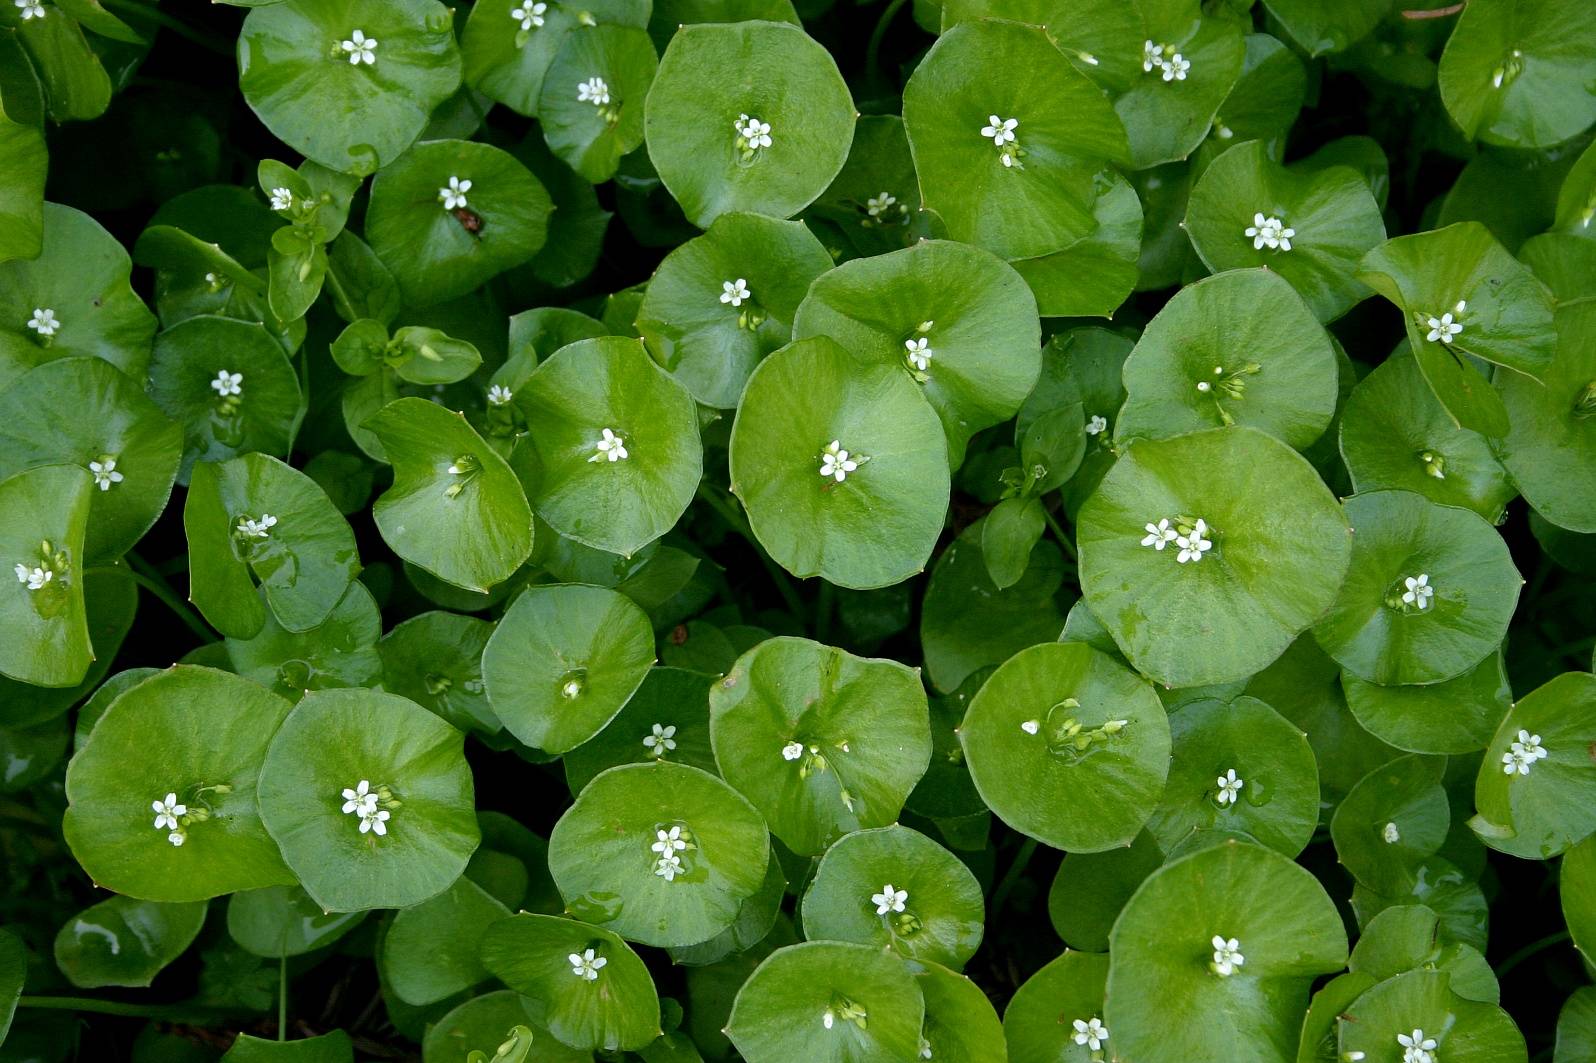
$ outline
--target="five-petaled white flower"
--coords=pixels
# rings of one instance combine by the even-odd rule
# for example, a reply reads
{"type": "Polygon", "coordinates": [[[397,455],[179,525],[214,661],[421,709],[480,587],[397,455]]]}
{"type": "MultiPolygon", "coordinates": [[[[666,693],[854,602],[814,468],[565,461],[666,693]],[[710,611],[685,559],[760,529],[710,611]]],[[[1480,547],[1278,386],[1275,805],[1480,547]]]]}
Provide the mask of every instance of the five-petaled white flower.
{"type": "Polygon", "coordinates": [[[54,577],[54,571],[36,566],[31,568],[21,563],[15,565],[14,571],[20,583],[24,583],[29,591],[36,591],[44,588],[54,577]]]}
{"type": "Polygon", "coordinates": [[[342,41],[339,47],[347,54],[350,65],[358,65],[362,63],[373,66],[375,62],[375,50],[380,43],[375,39],[367,38],[361,29],[353,30],[350,38],[342,41]]]}
{"type": "Polygon", "coordinates": [[[448,180],[448,186],[438,188],[438,199],[444,209],[450,211],[468,206],[467,194],[474,183],[469,179],[462,180],[457,176],[451,175],[448,180]]]}
{"type": "Polygon", "coordinates": [[[285,187],[276,187],[271,190],[270,197],[270,206],[273,211],[283,211],[290,210],[293,205],[293,195],[291,190],[285,187]]]}
{"type": "Polygon", "coordinates": [[[21,10],[21,18],[25,21],[32,19],[42,19],[46,16],[46,12],[40,0],[15,0],[15,6],[21,10]]]}
{"type": "Polygon", "coordinates": [[[218,393],[219,397],[237,396],[241,395],[242,388],[243,374],[235,373],[225,370],[219,370],[216,377],[210,381],[210,387],[218,393]]]}
{"type": "Polygon", "coordinates": [[[1001,119],[997,114],[990,114],[989,123],[981,129],[981,135],[992,140],[995,146],[1001,148],[1004,144],[1016,142],[1016,137],[1014,131],[1019,123],[1017,119],[1013,118],[1001,119]]]}
{"type": "Polygon", "coordinates": [[[611,99],[609,87],[601,77],[594,76],[580,83],[578,87],[578,102],[590,102],[599,107],[608,105],[611,99]]]}
{"type": "Polygon", "coordinates": [[[534,0],[522,0],[521,4],[509,12],[511,19],[519,21],[521,30],[528,31],[537,27],[542,27],[545,21],[544,17],[548,4],[534,0]]]}
{"type": "Polygon", "coordinates": [[[1177,536],[1176,544],[1181,548],[1176,560],[1182,564],[1192,561],[1200,561],[1205,553],[1211,548],[1212,542],[1205,537],[1208,529],[1203,519],[1198,517],[1190,533],[1177,536]]]}
{"type": "Polygon", "coordinates": [[[503,406],[509,404],[513,397],[512,390],[503,385],[495,384],[488,389],[486,400],[490,406],[503,406]]]}
{"type": "Polygon", "coordinates": [[[1073,1039],[1075,1044],[1085,1046],[1094,1051],[1100,1050],[1103,1042],[1109,1040],[1109,1031],[1102,1023],[1100,1019],[1094,1016],[1088,1020],[1075,1019],[1072,1023],[1074,1030],[1073,1039]]]}
{"type": "Polygon", "coordinates": [[[792,741],[783,746],[781,752],[783,759],[790,762],[798,760],[802,756],[804,749],[803,744],[798,741],[792,741]]]}
{"type": "Polygon", "coordinates": [[[1255,251],[1267,247],[1274,250],[1291,251],[1291,238],[1296,235],[1295,230],[1286,226],[1281,218],[1274,216],[1266,216],[1260,212],[1255,212],[1253,224],[1244,230],[1244,235],[1252,240],[1255,251]]]}
{"type": "Polygon", "coordinates": [[[373,832],[379,836],[386,836],[387,830],[386,822],[390,819],[390,811],[383,809],[372,808],[369,812],[363,810],[359,812],[360,820],[359,832],[363,834],[373,832]]]}
{"type": "Polygon", "coordinates": [[[1090,436],[1095,436],[1105,431],[1108,427],[1108,421],[1100,415],[1092,415],[1085,426],[1085,433],[1090,436]]]}
{"type": "Polygon", "coordinates": [[[121,483],[124,479],[124,475],[116,469],[117,459],[112,456],[103,456],[101,460],[88,462],[88,469],[93,475],[96,483],[102,492],[109,490],[113,483],[121,483]]]}
{"type": "Polygon", "coordinates": [[[276,517],[264,512],[258,520],[248,517],[240,517],[236,526],[236,532],[248,538],[263,539],[269,537],[270,529],[277,525],[278,521],[276,517]]]}
{"type": "Polygon", "coordinates": [[[1520,728],[1517,734],[1517,740],[1512,742],[1508,753],[1503,754],[1502,760],[1504,773],[1509,775],[1516,774],[1528,776],[1531,767],[1535,762],[1548,756],[1548,750],[1541,745],[1541,736],[1520,728]]]}
{"type": "Polygon", "coordinates": [[[41,337],[53,337],[59,330],[61,324],[52,308],[35,308],[32,315],[26,324],[41,337]]]}
{"type": "Polygon", "coordinates": [[[850,456],[850,452],[841,447],[840,440],[834,439],[825,448],[822,455],[819,473],[822,478],[832,478],[839,483],[843,482],[849,473],[855,472],[859,466],[859,459],[850,456]]]}
{"type": "Polygon", "coordinates": [[[757,118],[741,113],[734,123],[734,127],[749,150],[771,147],[771,126],[757,118]]]}
{"type": "Polygon", "coordinates": [[[1221,806],[1234,804],[1238,800],[1239,792],[1245,785],[1244,780],[1236,775],[1235,769],[1227,769],[1225,774],[1218,777],[1216,781],[1218,788],[1217,800],[1221,806]]]}
{"type": "Polygon", "coordinates": [[[1210,940],[1213,948],[1213,965],[1216,973],[1223,977],[1228,977],[1234,974],[1237,969],[1244,965],[1245,959],[1241,952],[1238,939],[1216,935],[1210,940]]]}
{"type": "Polygon", "coordinates": [[[1162,551],[1171,542],[1175,541],[1179,536],[1179,532],[1170,525],[1168,518],[1159,520],[1156,524],[1149,522],[1143,525],[1148,534],[1142,538],[1141,545],[1154,547],[1157,551],[1162,551]]]}
{"type": "Polygon", "coordinates": [[[1149,39],[1144,41],[1143,69],[1146,74],[1163,65],[1164,46],[1149,39]]]}
{"type": "Polygon", "coordinates": [[[659,857],[655,864],[654,875],[664,878],[668,882],[672,882],[677,875],[683,873],[684,869],[680,858],[671,852],[659,857]]]}
{"type": "Polygon", "coordinates": [[[597,980],[599,970],[607,964],[607,958],[595,956],[594,948],[587,948],[581,954],[573,953],[568,955],[568,960],[571,965],[573,975],[590,982],[597,980]]]}
{"type": "MultiPolygon", "coordinates": [[[[1448,343],[1464,330],[1462,323],[1454,320],[1453,312],[1447,311],[1439,318],[1432,316],[1427,316],[1426,321],[1429,331],[1426,336],[1426,341],[1448,343]]],[[[1456,308],[1460,314],[1466,304],[1460,301],[1456,308]]]]}
{"type": "Polygon", "coordinates": [[[1433,1038],[1427,1037],[1422,1029],[1416,1028],[1409,1034],[1398,1034],[1397,1039],[1398,1043],[1403,1049],[1403,1063],[1435,1063],[1435,1051],[1438,1042],[1433,1038]]]}
{"type": "Polygon", "coordinates": [[[341,810],[345,814],[363,814],[367,810],[375,810],[379,798],[378,794],[370,789],[369,780],[361,779],[355,788],[344,788],[341,793],[345,800],[341,810]]]}
{"type": "Polygon", "coordinates": [[[723,290],[719,298],[719,302],[739,308],[744,300],[751,300],[751,292],[747,286],[745,278],[737,278],[733,281],[723,281],[723,290]]]}
{"type": "Polygon", "coordinates": [[[1430,606],[1430,600],[1433,596],[1434,590],[1429,584],[1429,578],[1427,573],[1421,573],[1416,577],[1404,577],[1405,590],[1401,597],[1401,601],[1405,604],[1416,606],[1421,612],[1430,606]]]}
{"type": "MultiPolygon", "coordinates": [[[[186,804],[178,803],[176,792],[169,792],[164,799],[152,802],[152,809],[156,814],[153,825],[155,829],[162,830],[178,831],[181,826],[179,818],[187,814],[186,804]]],[[[181,844],[179,841],[172,844],[181,844]]]]}
{"type": "Polygon", "coordinates": [[[682,833],[681,827],[673,825],[669,830],[659,829],[655,831],[656,839],[651,845],[651,850],[662,855],[666,855],[685,850],[688,844],[682,833]]]}
{"type": "Polygon", "coordinates": [[[872,217],[879,217],[897,202],[896,197],[889,192],[884,191],[878,195],[868,198],[866,202],[867,213],[872,217]]]}
{"type": "Polygon", "coordinates": [[[906,357],[910,364],[917,370],[923,372],[928,370],[930,362],[934,355],[934,350],[928,346],[928,340],[922,336],[905,340],[904,342],[907,353],[906,357]]]}
{"type": "Polygon", "coordinates": [[[1184,58],[1180,53],[1176,52],[1169,57],[1161,66],[1163,82],[1168,82],[1177,80],[1184,81],[1191,66],[1190,61],[1184,58]]]}
{"type": "Polygon", "coordinates": [[[630,453],[625,446],[623,437],[616,435],[609,427],[602,428],[602,438],[594,443],[595,453],[587,459],[590,463],[603,461],[614,462],[627,459],[630,453]]]}
{"type": "Polygon", "coordinates": [[[673,737],[677,731],[676,725],[662,725],[656,722],[652,727],[652,733],[643,737],[642,744],[652,757],[663,757],[665,753],[676,748],[677,744],[673,737]]]}
{"type": "Polygon", "coordinates": [[[871,896],[870,900],[876,907],[876,915],[885,915],[891,912],[903,912],[908,898],[908,890],[895,889],[890,882],[882,886],[882,891],[871,896]]]}

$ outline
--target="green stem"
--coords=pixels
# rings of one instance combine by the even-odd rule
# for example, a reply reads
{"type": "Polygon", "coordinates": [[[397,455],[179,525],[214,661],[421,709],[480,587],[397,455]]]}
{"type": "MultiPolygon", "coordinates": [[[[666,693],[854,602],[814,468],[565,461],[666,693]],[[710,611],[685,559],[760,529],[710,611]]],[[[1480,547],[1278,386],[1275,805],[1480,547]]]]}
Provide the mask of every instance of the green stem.
{"type": "Polygon", "coordinates": [[[101,0],[104,7],[130,15],[146,19],[205,49],[230,58],[234,55],[234,49],[220,38],[192,29],[182,22],[159,10],[131,0],[101,0]]]}
{"type": "Polygon", "coordinates": [[[288,979],[286,963],[286,956],[280,956],[279,977],[278,1021],[277,1041],[282,1042],[287,1040],[287,1005],[288,979]]]}
{"type": "Polygon", "coordinates": [[[820,582],[819,592],[815,608],[815,639],[823,644],[828,642],[834,606],[835,590],[832,584],[822,578],[820,582]]]}
{"type": "Polygon", "coordinates": [[[1564,930],[1547,936],[1527,945],[1511,955],[1497,967],[1498,980],[1503,979],[1511,970],[1539,953],[1571,940],[1571,932],[1564,930]]]}
{"type": "Polygon", "coordinates": [[[775,584],[787,608],[796,617],[801,619],[804,615],[804,608],[796,589],[786,574],[768,555],[753,533],[748,523],[731,502],[729,495],[724,499],[705,481],[698,486],[697,497],[711,507],[733,530],[750,543],[775,584]]]}
{"type": "Polygon", "coordinates": [[[1072,563],[1078,563],[1078,556],[1075,546],[1051,512],[1044,505],[1042,509],[1044,517],[1050,529],[1061,546],[1068,555],[1072,563]]]}
{"type": "Polygon", "coordinates": [[[879,74],[878,65],[880,47],[886,32],[895,16],[904,5],[907,0],[890,0],[880,16],[868,41],[866,61],[867,70],[874,75],[879,74]]]}
{"type": "Polygon", "coordinates": [[[18,1001],[17,1007],[156,1019],[174,1022],[209,1022],[230,1015],[229,1012],[213,1009],[185,1007],[181,1005],[144,1005],[89,998],[23,995],[18,1001]]]}
{"type": "Polygon", "coordinates": [[[136,555],[130,553],[124,559],[130,567],[124,568],[118,567],[106,569],[126,575],[173,611],[204,643],[218,642],[218,636],[177,594],[166,580],[151,566],[136,555]]]}
{"type": "Polygon", "coordinates": [[[994,892],[990,908],[992,920],[1001,911],[1008,896],[1023,874],[1036,851],[1038,843],[1035,838],[1026,838],[1015,858],[994,892]]]}

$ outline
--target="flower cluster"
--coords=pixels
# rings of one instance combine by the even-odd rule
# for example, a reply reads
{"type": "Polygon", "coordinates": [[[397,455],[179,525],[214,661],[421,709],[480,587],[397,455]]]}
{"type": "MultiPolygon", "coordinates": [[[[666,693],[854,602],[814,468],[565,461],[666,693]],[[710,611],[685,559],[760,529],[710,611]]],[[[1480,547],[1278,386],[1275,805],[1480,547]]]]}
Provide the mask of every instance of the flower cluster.
{"type": "Polygon", "coordinates": [[[1520,729],[1515,740],[1511,744],[1508,752],[1502,755],[1503,773],[1509,775],[1527,776],[1535,762],[1548,757],[1548,750],[1541,745],[1541,735],[1533,734],[1524,729],[1520,729]]]}
{"type": "Polygon", "coordinates": [[[1266,216],[1260,212],[1254,214],[1253,224],[1245,229],[1244,235],[1252,239],[1254,250],[1260,250],[1266,247],[1273,250],[1290,251],[1292,247],[1291,240],[1296,234],[1295,229],[1289,227],[1277,216],[1266,216]]]}
{"type": "Polygon", "coordinates": [[[355,788],[345,788],[340,792],[345,801],[341,807],[343,813],[358,816],[360,834],[372,833],[384,837],[388,831],[387,824],[391,817],[389,808],[396,804],[385,787],[372,788],[368,780],[362,778],[355,788]]]}
{"type": "Polygon", "coordinates": [[[678,825],[673,825],[669,829],[656,828],[650,849],[656,856],[652,873],[670,883],[685,870],[681,854],[687,850],[692,838],[692,834],[678,825]]]}
{"type": "Polygon", "coordinates": [[[1201,561],[1214,544],[1208,537],[1212,530],[1202,518],[1177,517],[1173,524],[1166,517],[1155,523],[1150,522],[1144,525],[1145,535],[1140,541],[1142,546],[1149,546],[1161,552],[1172,543],[1178,548],[1177,560],[1179,564],[1201,561]]]}
{"type": "Polygon", "coordinates": [[[168,831],[167,841],[175,847],[181,847],[186,841],[186,832],[184,820],[188,813],[188,807],[178,801],[176,792],[168,792],[164,798],[152,802],[152,809],[156,814],[153,825],[155,829],[168,831]]]}
{"type": "Polygon", "coordinates": [[[990,139],[999,152],[1003,167],[1024,169],[1018,160],[1026,154],[1017,142],[1015,131],[1019,123],[1018,119],[1012,118],[1005,119],[996,114],[990,114],[987,125],[983,126],[980,131],[982,137],[990,139]]]}
{"type": "Polygon", "coordinates": [[[824,449],[821,456],[819,473],[822,478],[833,479],[838,483],[844,482],[849,474],[853,473],[870,458],[849,451],[842,447],[839,439],[833,439],[824,449]]]}
{"type": "Polygon", "coordinates": [[[771,125],[743,112],[733,123],[737,136],[736,145],[745,157],[750,157],[760,149],[772,147],[771,125]]]}
{"type": "Polygon", "coordinates": [[[1160,72],[1162,82],[1184,81],[1192,64],[1176,50],[1174,45],[1160,44],[1149,39],[1144,42],[1143,69],[1144,73],[1160,72]]]}
{"type": "Polygon", "coordinates": [[[18,580],[30,593],[44,590],[59,578],[66,575],[69,569],[69,561],[65,551],[58,550],[47,540],[41,542],[38,557],[30,562],[19,562],[14,565],[14,572],[18,580]]]}
{"type": "Polygon", "coordinates": [[[235,533],[245,539],[265,539],[269,537],[272,529],[278,524],[278,518],[268,513],[263,513],[258,520],[248,516],[239,516],[235,526],[235,533]]]}
{"type": "Polygon", "coordinates": [[[1397,1039],[1398,1044],[1403,1050],[1403,1063],[1436,1063],[1437,1041],[1431,1037],[1427,1037],[1422,1029],[1416,1028],[1408,1034],[1398,1034],[1397,1039]]]}

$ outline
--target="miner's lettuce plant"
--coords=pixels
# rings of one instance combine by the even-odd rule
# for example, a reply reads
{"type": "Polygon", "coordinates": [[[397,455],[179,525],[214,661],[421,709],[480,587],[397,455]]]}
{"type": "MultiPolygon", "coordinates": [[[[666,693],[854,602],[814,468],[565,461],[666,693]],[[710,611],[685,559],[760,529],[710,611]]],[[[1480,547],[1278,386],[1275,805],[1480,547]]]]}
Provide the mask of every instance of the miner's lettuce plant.
{"type": "Polygon", "coordinates": [[[432,1063],[1589,1063],[1596,1055],[1596,223],[1596,17],[1582,0],[1475,0],[1413,9],[1379,0],[665,0],[0,0],[0,1062],[432,1063]]]}

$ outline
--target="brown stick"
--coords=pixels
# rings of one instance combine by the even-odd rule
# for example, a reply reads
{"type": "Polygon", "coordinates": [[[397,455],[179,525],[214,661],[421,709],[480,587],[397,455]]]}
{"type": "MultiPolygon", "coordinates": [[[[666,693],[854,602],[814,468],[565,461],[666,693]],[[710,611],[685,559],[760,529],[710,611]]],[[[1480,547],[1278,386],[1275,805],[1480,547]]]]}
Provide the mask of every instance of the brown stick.
{"type": "Polygon", "coordinates": [[[1401,13],[1403,18],[1411,20],[1419,20],[1441,18],[1461,12],[1466,5],[1466,0],[1442,8],[1423,10],[1405,10],[1401,13]]]}

